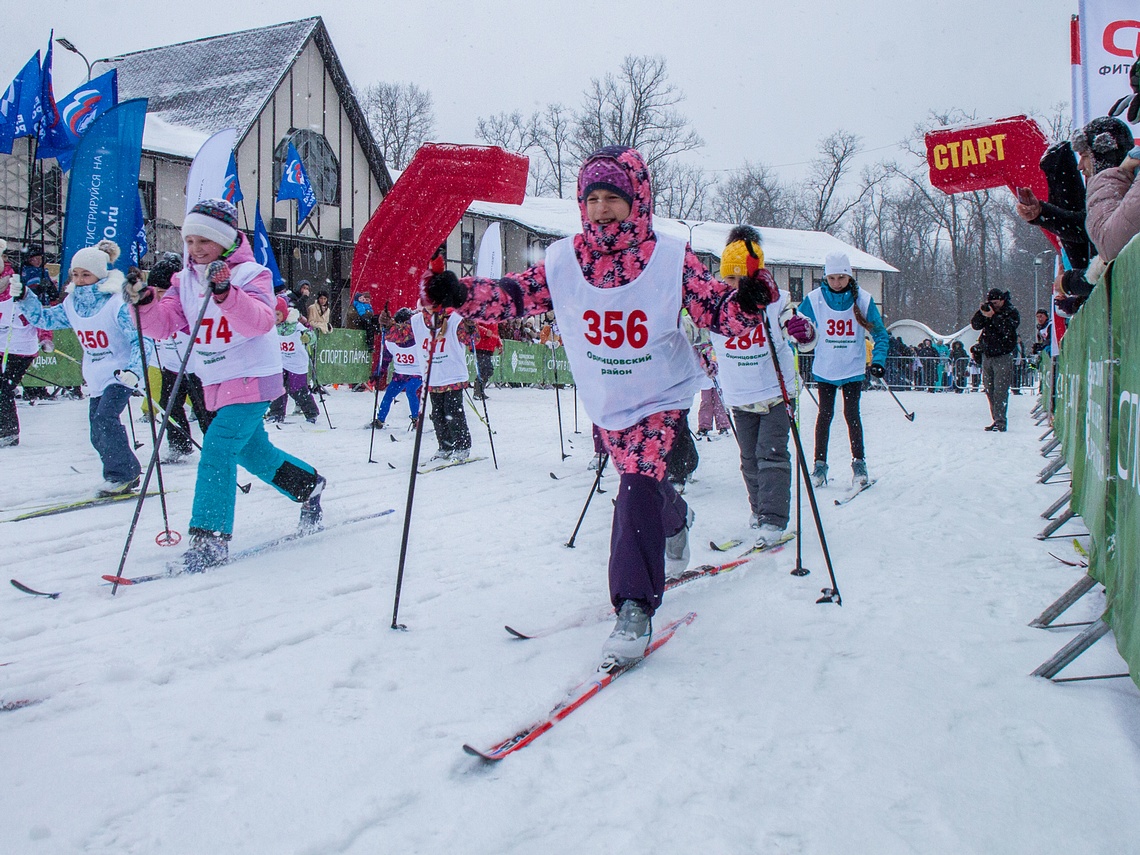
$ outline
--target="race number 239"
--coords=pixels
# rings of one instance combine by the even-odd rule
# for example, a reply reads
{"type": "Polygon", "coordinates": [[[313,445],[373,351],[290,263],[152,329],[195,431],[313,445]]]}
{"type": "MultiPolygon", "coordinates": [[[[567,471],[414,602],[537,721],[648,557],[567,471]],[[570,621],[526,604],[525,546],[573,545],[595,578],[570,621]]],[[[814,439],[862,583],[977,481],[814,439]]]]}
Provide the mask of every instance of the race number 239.
{"type": "Polygon", "coordinates": [[[585,337],[589,343],[596,346],[604,343],[609,348],[620,348],[627,342],[632,348],[642,348],[647,344],[649,335],[646,324],[647,314],[640,310],[631,311],[627,318],[623,311],[605,311],[602,316],[590,309],[583,314],[583,319],[587,325],[585,337]]]}

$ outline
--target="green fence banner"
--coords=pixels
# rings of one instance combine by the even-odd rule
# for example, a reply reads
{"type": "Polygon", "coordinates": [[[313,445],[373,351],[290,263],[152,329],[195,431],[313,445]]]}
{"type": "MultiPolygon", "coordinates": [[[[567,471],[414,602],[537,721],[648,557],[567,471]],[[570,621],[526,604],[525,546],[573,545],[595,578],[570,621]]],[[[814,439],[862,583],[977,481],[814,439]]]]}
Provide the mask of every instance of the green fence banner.
{"type": "Polygon", "coordinates": [[[29,387],[42,387],[47,385],[67,387],[76,387],[84,385],[81,366],[82,350],[75,333],[68,328],[53,332],[54,351],[46,353],[41,352],[32,363],[20,384],[29,387]]]}
{"type": "Polygon", "coordinates": [[[556,382],[565,385],[573,385],[573,379],[564,349],[560,347],[553,351],[548,347],[538,344],[506,340],[503,344],[503,350],[493,355],[494,372],[491,383],[517,383],[525,385],[551,385],[556,382]]]}
{"type": "Polygon", "coordinates": [[[322,384],[356,384],[365,383],[371,374],[372,354],[365,344],[366,338],[363,330],[335,329],[326,334],[317,334],[316,342],[310,349],[310,354],[314,362],[317,381],[322,384]]]}

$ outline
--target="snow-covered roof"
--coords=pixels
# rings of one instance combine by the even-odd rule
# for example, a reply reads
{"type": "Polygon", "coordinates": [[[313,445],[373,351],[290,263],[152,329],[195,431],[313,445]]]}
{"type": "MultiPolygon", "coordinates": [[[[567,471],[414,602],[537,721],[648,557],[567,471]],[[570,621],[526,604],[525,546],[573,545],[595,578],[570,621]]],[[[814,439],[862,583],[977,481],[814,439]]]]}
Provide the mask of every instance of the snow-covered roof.
{"type": "Polygon", "coordinates": [[[193,159],[202,145],[212,135],[195,129],[173,125],[156,115],[148,113],[146,117],[143,136],[143,148],[147,151],[193,159]]]}
{"type": "MultiPolygon", "coordinates": [[[[823,267],[825,258],[830,253],[839,251],[847,254],[854,270],[898,272],[893,266],[824,232],[769,228],[759,228],[766,262],[773,265],[823,267]]],[[[582,230],[577,200],[526,197],[521,205],[514,205],[476,201],[468,208],[468,213],[516,223],[537,233],[557,237],[569,236],[582,230]]],[[[695,252],[719,257],[733,224],[697,221],[691,231],[691,245],[695,252]]],[[[690,240],[690,222],[654,215],[654,228],[661,233],[690,240]]]]}

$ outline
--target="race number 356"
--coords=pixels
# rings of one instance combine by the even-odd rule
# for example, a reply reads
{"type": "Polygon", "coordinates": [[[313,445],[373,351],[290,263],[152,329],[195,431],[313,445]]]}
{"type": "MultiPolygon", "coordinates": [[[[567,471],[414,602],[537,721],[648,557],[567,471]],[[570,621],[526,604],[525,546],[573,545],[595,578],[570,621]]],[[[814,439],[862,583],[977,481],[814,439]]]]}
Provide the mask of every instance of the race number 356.
{"type": "Polygon", "coordinates": [[[583,319],[587,325],[585,337],[589,343],[596,346],[604,343],[608,348],[620,348],[627,342],[632,348],[642,348],[648,343],[647,314],[640,310],[633,310],[626,318],[623,311],[607,311],[601,316],[591,309],[583,314],[583,319]]]}

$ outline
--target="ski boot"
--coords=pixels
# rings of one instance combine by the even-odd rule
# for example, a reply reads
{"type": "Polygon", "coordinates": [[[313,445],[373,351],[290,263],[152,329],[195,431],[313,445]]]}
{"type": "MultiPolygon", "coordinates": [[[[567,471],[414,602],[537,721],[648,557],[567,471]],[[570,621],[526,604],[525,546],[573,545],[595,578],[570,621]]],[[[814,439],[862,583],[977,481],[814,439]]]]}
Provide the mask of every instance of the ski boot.
{"type": "Polygon", "coordinates": [[[228,542],[231,536],[218,532],[195,528],[189,530],[191,543],[190,548],[183,554],[181,573],[201,573],[212,568],[226,563],[228,559],[228,542]]]}
{"type": "Polygon", "coordinates": [[[858,488],[865,487],[869,481],[865,460],[861,459],[853,459],[852,464],[853,477],[852,480],[852,488],[858,488]]]}
{"type": "Polygon", "coordinates": [[[813,487],[819,488],[825,486],[828,481],[828,467],[826,462],[818,459],[815,463],[814,469],[810,476],[813,487]]]}
{"type": "Polygon", "coordinates": [[[301,507],[298,532],[303,535],[308,535],[320,531],[323,527],[321,523],[323,512],[320,502],[321,495],[327,483],[324,477],[318,475],[316,483],[308,498],[302,503],[301,507]]]}
{"type": "Polygon", "coordinates": [[[755,546],[766,549],[776,545],[783,539],[785,533],[785,529],[770,523],[763,523],[758,526],[758,532],[755,546]]]}
{"type": "Polygon", "coordinates": [[[679,577],[687,570],[690,558],[689,531],[695,519],[695,512],[688,507],[685,523],[679,531],[666,538],[665,549],[666,579],[674,579],[679,577]]]}
{"type": "Polygon", "coordinates": [[[470,455],[470,448],[457,448],[451,452],[450,459],[454,461],[462,461],[468,459],[470,455]]]}
{"type": "Polygon", "coordinates": [[[131,494],[140,485],[140,479],[137,475],[134,479],[127,481],[111,482],[113,481],[104,481],[101,487],[95,495],[99,498],[109,498],[131,494]]]}
{"type": "Polygon", "coordinates": [[[627,599],[621,601],[617,610],[617,617],[614,629],[603,646],[603,657],[599,670],[606,671],[638,662],[643,658],[652,636],[651,618],[647,612],[645,603],[638,600],[627,599]]]}

